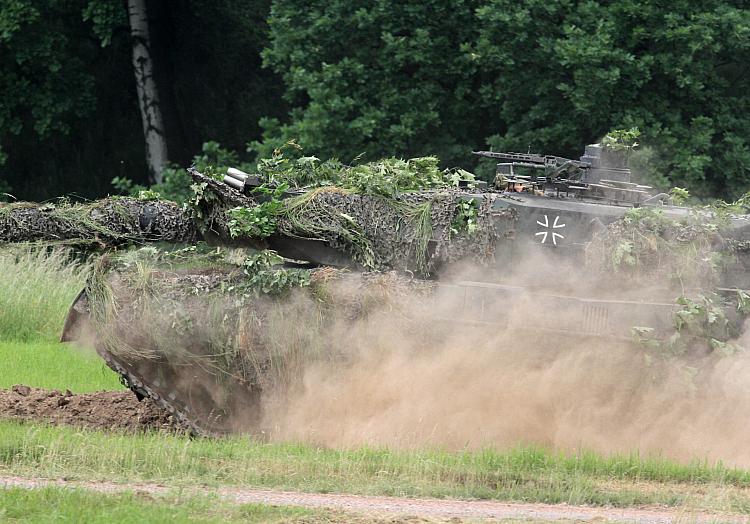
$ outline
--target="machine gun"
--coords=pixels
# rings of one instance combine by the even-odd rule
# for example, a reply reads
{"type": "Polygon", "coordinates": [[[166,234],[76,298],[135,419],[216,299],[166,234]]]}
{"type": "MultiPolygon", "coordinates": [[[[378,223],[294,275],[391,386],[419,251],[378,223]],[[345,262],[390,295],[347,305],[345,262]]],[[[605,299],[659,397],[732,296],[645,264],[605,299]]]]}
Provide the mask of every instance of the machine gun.
{"type": "Polygon", "coordinates": [[[662,194],[653,196],[649,191],[653,188],[631,182],[631,173],[624,158],[604,148],[599,144],[586,145],[584,154],[579,161],[553,155],[527,154],[508,152],[474,151],[474,155],[498,160],[495,185],[499,189],[514,191],[529,189],[536,194],[549,194],[550,189],[559,197],[560,193],[573,194],[581,197],[635,205],[648,204],[657,201],[663,204],[669,196],[662,194]],[[515,168],[525,168],[544,171],[544,176],[515,174],[515,168]]]}
{"type": "Polygon", "coordinates": [[[521,167],[544,170],[546,178],[554,179],[559,177],[563,174],[569,174],[566,178],[570,180],[582,178],[583,172],[592,167],[591,163],[583,161],[578,161],[551,155],[525,154],[509,152],[507,153],[487,151],[474,151],[472,154],[483,157],[507,161],[498,163],[498,174],[507,175],[511,177],[515,175],[513,167],[521,167]]]}

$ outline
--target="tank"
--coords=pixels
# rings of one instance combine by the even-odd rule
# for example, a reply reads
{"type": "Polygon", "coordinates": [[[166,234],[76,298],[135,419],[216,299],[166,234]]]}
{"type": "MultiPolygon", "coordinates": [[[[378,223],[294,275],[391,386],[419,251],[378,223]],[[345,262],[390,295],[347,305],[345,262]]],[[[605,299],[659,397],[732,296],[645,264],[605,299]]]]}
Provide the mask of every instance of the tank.
{"type": "Polygon", "coordinates": [[[624,162],[598,145],[590,145],[579,161],[553,156],[481,151],[474,154],[499,160],[493,185],[455,177],[454,184],[391,193],[343,190],[334,185],[290,186],[274,178],[231,169],[219,179],[190,170],[196,194],[191,215],[207,246],[190,245],[105,256],[71,308],[62,335],[63,342],[93,335],[98,353],[136,395],[153,399],[196,435],[258,430],[266,393],[293,379],[304,358],[346,359],[348,327],[366,318],[367,329],[412,330],[419,324],[435,337],[446,336],[455,326],[470,327],[478,337],[512,332],[542,340],[600,338],[651,343],[673,338],[688,309],[694,337],[696,321],[706,327],[705,338],[723,344],[734,336],[744,315],[750,312],[750,216],[715,209],[694,209],[673,205],[671,197],[634,182],[624,162]],[[716,309],[723,322],[698,319],[698,315],[716,309]]]}

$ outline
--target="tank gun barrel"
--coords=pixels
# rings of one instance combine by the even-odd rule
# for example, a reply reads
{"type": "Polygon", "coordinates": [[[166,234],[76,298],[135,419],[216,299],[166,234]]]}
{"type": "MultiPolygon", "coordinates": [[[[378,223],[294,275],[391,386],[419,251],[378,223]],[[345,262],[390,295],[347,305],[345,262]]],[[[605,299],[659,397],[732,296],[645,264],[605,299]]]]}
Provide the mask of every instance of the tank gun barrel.
{"type": "Polygon", "coordinates": [[[591,167],[591,163],[550,155],[526,154],[509,152],[478,151],[473,151],[472,154],[483,157],[506,161],[521,167],[528,167],[537,169],[556,168],[564,166],[569,167],[574,167],[580,169],[587,169],[591,167]]]}

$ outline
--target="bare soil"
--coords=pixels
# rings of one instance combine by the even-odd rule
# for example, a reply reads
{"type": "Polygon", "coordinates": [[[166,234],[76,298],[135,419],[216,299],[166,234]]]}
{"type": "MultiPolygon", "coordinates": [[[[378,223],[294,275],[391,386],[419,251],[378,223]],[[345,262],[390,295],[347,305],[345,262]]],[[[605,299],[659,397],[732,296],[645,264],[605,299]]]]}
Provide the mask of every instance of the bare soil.
{"type": "Polygon", "coordinates": [[[41,422],[81,427],[100,430],[140,431],[148,429],[173,429],[172,418],[146,398],[140,402],[132,392],[101,392],[82,394],[74,394],[69,391],[48,390],[17,385],[9,390],[0,390],[0,419],[41,422]]]}

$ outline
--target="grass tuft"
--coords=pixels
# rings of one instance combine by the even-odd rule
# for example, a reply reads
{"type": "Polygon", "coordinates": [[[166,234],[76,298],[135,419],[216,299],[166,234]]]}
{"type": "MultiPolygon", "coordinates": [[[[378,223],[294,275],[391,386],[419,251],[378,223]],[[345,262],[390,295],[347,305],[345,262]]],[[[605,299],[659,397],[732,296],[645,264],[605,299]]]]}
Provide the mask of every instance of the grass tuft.
{"type": "Polygon", "coordinates": [[[90,265],[73,261],[69,251],[62,249],[28,249],[0,249],[0,332],[0,341],[37,341],[52,342],[58,340],[68,308],[76,296],[84,286],[90,265]]]}

